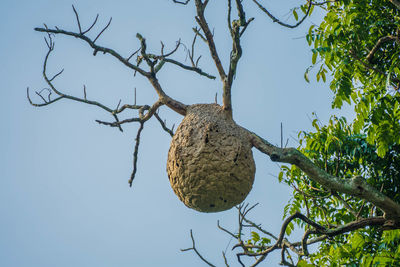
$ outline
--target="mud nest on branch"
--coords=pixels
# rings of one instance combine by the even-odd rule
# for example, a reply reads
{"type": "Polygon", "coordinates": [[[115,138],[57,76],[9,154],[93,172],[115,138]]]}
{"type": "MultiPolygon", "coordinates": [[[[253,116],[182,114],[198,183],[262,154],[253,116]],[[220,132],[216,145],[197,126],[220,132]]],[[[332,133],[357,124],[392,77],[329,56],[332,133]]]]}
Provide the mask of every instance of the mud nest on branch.
{"type": "Polygon", "coordinates": [[[251,190],[255,174],[255,166],[248,135],[244,129],[237,125],[218,104],[197,104],[188,107],[186,115],[181,123],[172,139],[168,155],[167,172],[172,188],[180,200],[188,207],[203,212],[216,212],[229,209],[243,201],[251,190]]]}

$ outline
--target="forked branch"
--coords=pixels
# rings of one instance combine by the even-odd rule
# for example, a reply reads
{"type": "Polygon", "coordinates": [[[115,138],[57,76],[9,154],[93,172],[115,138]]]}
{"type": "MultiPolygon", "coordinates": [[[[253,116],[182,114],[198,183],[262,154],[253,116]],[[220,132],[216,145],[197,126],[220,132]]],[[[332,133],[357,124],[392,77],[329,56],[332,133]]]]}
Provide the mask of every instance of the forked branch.
{"type": "Polygon", "coordinates": [[[197,249],[195,244],[195,240],[194,239],[192,230],[190,230],[190,234],[192,242],[192,247],[184,249],[181,249],[182,252],[184,252],[188,251],[193,250],[201,260],[209,266],[215,267],[215,265],[206,260],[200,253],[197,249]]]}
{"type": "Polygon", "coordinates": [[[346,224],[333,227],[331,225],[328,227],[313,221],[301,213],[297,212],[286,218],[282,225],[278,236],[273,235],[246,217],[248,214],[256,205],[254,205],[249,208],[249,204],[243,204],[237,207],[239,216],[238,227],[238,233],[234,233],[220,226],[218,221],[218,228],[237,240],[237,244],[232,247],[232,249],[241,248],[241,252],[237,253],[237,258],[240,265],[245,266],[241,259],[243,256],[255,258],[255,262],[250,266],[256,266],[265,260],[270,253],[277,250],[281,250],[281,264],[288,266],[295,266],[292,257],[288,256],[288,249],[300,257],[308,255],[308,245],[317,243],[332,237],[367,227],[378,227],[385,228],[387,221],[384,217],[373,217],[356,220],[346,224]],[[285,238],[285,234],[288,227],[296,218],[302,221],[311,228],[306,230],[301,240],[297,242],[290,242],[285,238]],[[259,241],[249,242],[244,242],[242,239],[244,228],[253,228],[257,231],[268,236],[276,241],[271,245],[263,243],[256,243],[259,241]],[[317,237],[309,239],[313,235],[317,237]]]}

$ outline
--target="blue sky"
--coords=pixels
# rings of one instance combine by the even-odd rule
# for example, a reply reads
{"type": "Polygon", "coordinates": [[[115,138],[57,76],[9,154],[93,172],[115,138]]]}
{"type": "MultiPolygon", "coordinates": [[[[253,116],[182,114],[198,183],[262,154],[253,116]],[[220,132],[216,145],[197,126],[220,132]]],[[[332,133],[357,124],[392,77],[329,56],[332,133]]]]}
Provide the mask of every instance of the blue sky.
{"type": "MultiPolygon", "coordinates": [[[[140,45],[134,35],[139,31],[147,40],[149,48],[159,52],[161,40],[170,49],[180,37],[184,44],[190,45],[193,35],[191,28],[195,26],[193,4],[186,7],[172,4],[169,0],[139,1],[52,1],[48,0],[28,1],[4,0],[0,12],[0,35],[1,126],[0,197],[0,266],[204,266],[192,252],[181,253],[179,249],[191,246],[189,231],[193,229],[197,245],[204,256],[218,266],[223,264],[221,253],[234,240],[216,228],[217,221],[234,232],[237,228],[237,213],[235,209],[215,214],[204,214],[189,209],[180,202],[170,187],[166,172],[166,160],[170,139],[154,119],[146,123],[142,137],[138,164],[139,168],[132,189],[127,184],[132,168],[132,154],[138,124],[125,125],[124,132],[95,123],[95,119],[112,120],[110,116],[98,108],[68,101],[60,101],[47,107],[37,108],[30,106],[26,98],[26,87],[30,86],[32,92],[46,87],[41,74],[46,48],[42,34],[32,29],[43,24],[76,31],[77,27],[71,4],[75,5],[81,17],[83,27],[90,25],[96,14],[100,14],[97,31],[113,16],[111,27],[98,41],[99,45],[112,48],[124,55],[128,55],[140,45]]],[[[280,122],[284,127],[284,137],[289,139],[289,145],[296,146],[294,139],[299,131],[311,129],[310,117],[314,111],[324,123],[335,111],[331,111],[331,95],[327,84],[318,83],[312,78],[310,85],[304,81],[303,74],[311,62],[311,52],[304,38],[308,25],[320,19],[317,13],[303,26],[294,30],[285,29],[273,23],[247,2],[247,16],[257,16],[243,37],[243,56],[240,62],[233,90],[234,119],[241,125],[276,144],[280,143],[280,122]]],[[[100,54],[94,57],[87,44],[73,38],[55,36],[55,50],[48,62],[49,73],[55,73],[64,68],[64,72],[55,82],[58,90],[83,97],[82,87],[86,85],[88,97],[113,107],[121,100],[125,103],[132,103],[136,86],[138,104],[152,104],[156,99],[156,94],[148,82],[140,76],[134,77],[131,71],[111,57],[100,54]]],[[[245,201],[260,204],[249,217],[271,231],[277,233],[282,222],[282,211],[290,196],[291,188],[277,182],[279,167],[264,155],[253,150],[257,168],[254,188],[245,201]]],[[[159,75],[160,82],[167,94],[187,104],[212,103],[216,92],[221,101],[221,84],[219,80],[213,81],[173,66],[166,66],[159,75]]],[[[231,44],[227,32],[224,1],[210,1],[206,16],[215,33],[216,43],[223,62],[227,66],[231,44]]],[[[203,56],[199,65],[207,72],[218,74],[203,44],[199,42],[197,52],[203,56]]],[[[286,6],[277,0],[267,4],[278,15],[284,16],[301,1],[288,1],[286,6]]],[[[182,117],[162,107],[160,113],[169,126],[179,123],[182,117]]],[[[280,254],[276,253],[269,257],[265,267],[278,265],[280,254]]],[[[175,58],[184,62],[186,53],[182,50],[175,58]]],[[[234,254],[228,249],[229,261],[235,266],[234,254]]],[[[348,109],[341,114],[352,114],[348,109]]],[[[136,115],[128,112],[127,117],[136,115]]],[[[41,101],[33,95],[34,101],[41,101]]]]}

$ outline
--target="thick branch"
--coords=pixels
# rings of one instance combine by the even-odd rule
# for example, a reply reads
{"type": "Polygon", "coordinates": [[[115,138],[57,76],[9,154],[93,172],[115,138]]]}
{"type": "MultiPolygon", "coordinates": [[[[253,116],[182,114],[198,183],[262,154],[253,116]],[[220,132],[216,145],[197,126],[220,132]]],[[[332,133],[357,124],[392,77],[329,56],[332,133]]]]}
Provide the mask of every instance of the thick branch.
{"type": "Polygon", "coordinates": [[[195,241],[193,235],[192,230],[190,230],[190,234],[192,242],[192,246],[191,248],[181,249],[182,252],[184,252],[192,250],[196,253],[201,260],[209,266],[214,267],[216,266],[214,265],[208,261],[200,254],[195,245],[195,241]]]}
{"type": "Polygon", "coordinates": [[[135,107],[140,107],[138,108],[139,112],[139,117],[136,117],[127,119],[120,121],[111,122],[107,122],[99,120],[95,120],[100,124],[107,125],[111,127],[120,127],[122,124],[134,122],[138,122],[143,123],[150,119],[156,112],[159,107],[163,105],[160,101],[156,101],[151,107],[147,105],[141,106],[136,106],[135,104],[135,107]],[[145,115],[144,113],[147,109],[147,113],[145,115]]]}
{"type": "Polygon", "coordinates": [[[170,130],[166,125],[166,122],[162,120],[158,114],[156,112],[154,115],[159,122],[164,131],[165,131],[172,137],[174,134],[173,129],[174,131],[174,124],[170,130]]]}
{"type": "MultiPolygon", "coordinates": [[[[45,102],[42,104],[34,104],[31,100],[29,96],[29,89],[27,89],[27,97],[31,105],[38,107],[45,106],[53,103],[63,98],[91,105],[95,105],[112,114],[112,115],[118,123],[118,118],[115,111],[116,111],[96,101],[91,101],[86,98],[86,89],[85,92],[85,97],[81,98],[62,93],[54,86],[52,82],[61,72],[58,73],[51,78],[47,77],[47,63],[50,55],[54,48],[54,43],[50,37],[49,41],[46,40],[49,49],[45,57],[43,67],[43,71],[42,73],[45,80],[50,87],[52,91],[56,93],[60,97],[50,100],[50,95],[48,101],[46,101],[42,98],[45,102]]],[[[122,127],[118,126],[119,130],[122,131],[122,127]]]]}
{"type": "Polygon", "coordinates": [[[195,0],[195,2],[197,13],[196,20],[199,25],[203,31],[208,44],[211,55],[214,61],[220,76],[221,80],[224,82],[226,78],[226,74],[223,67],[220,59],[218,55],[213,37],[208,25],[204,16],[204,10],[208,2],[209,1],[205,1],[203,4],[201,0],[195,0]]]}
{"type": "Polygon", "coordinates": [[[396,6],[396,8],[400,10],[400,1],[398,0],[389,0],[392,4],[396,6]]]}
{"type": "Polygon", "coordinates": [[[187,5],[190,1],[191,0],[179,1],[177,0],[173,0],[173,2],[178,4],[187,5]]]}
{"type": "Polygon", "coordinates": [[[368,62],[371,62],[373,58],[374,55],[383,44],[392,40],[394,40],[398,39],[397,37],[393,36],[385,36],[381,38],[380,38],[375,45],[371,50],[367,56],[366,59],[368,62]]]}
{"type": "Polygon", "coordinates": [[[399,223],[400,221],[400,205],[368,184],[360,177],[356,177],[352,179],[345,179],[336,177],[331,175],[320,168],[299,151],[293,148],[280,148],[275,146],[253,133],[249,132],[252,144],[260,151],[270,156],[272,161],[294,164],[300,168],[303,172],[307,174],[310,179],[320,184],[326,188],[343,193],[361,198],[372,203],[384,211],[386,219],[392,219],[399,223]]]}
{"type": "Polygon", "coordinates": [[[137,166],[138,152],[140,143],[140,139],[141,133],[144,127],[144,122],[142,121],[141,120],[140,124],[135,141],[136,141],[133,156],[133,170],[130,178],[128,182],[130,186],[131,187],[132,187],[132,183],[135,177],[137,170],[137,166]]]}

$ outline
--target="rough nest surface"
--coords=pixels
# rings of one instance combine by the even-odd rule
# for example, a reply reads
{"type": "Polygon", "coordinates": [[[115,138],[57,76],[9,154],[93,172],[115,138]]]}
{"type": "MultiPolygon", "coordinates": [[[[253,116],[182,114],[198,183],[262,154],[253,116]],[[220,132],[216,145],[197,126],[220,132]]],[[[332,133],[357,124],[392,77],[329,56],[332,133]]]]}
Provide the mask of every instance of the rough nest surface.
{"type": "Polygon", "coordinates": [[[230,118],[226,114],[218,104],[198,104],[188,107],[187,113],[172,139],[168,155],[167,172],[172,187],[175,193],[184,204],[190,208],[203,212],[215,212],[229,209],[243,201],[251,190],[255,173],[255,165],[248,136],[245,131],[230,118]]]}

